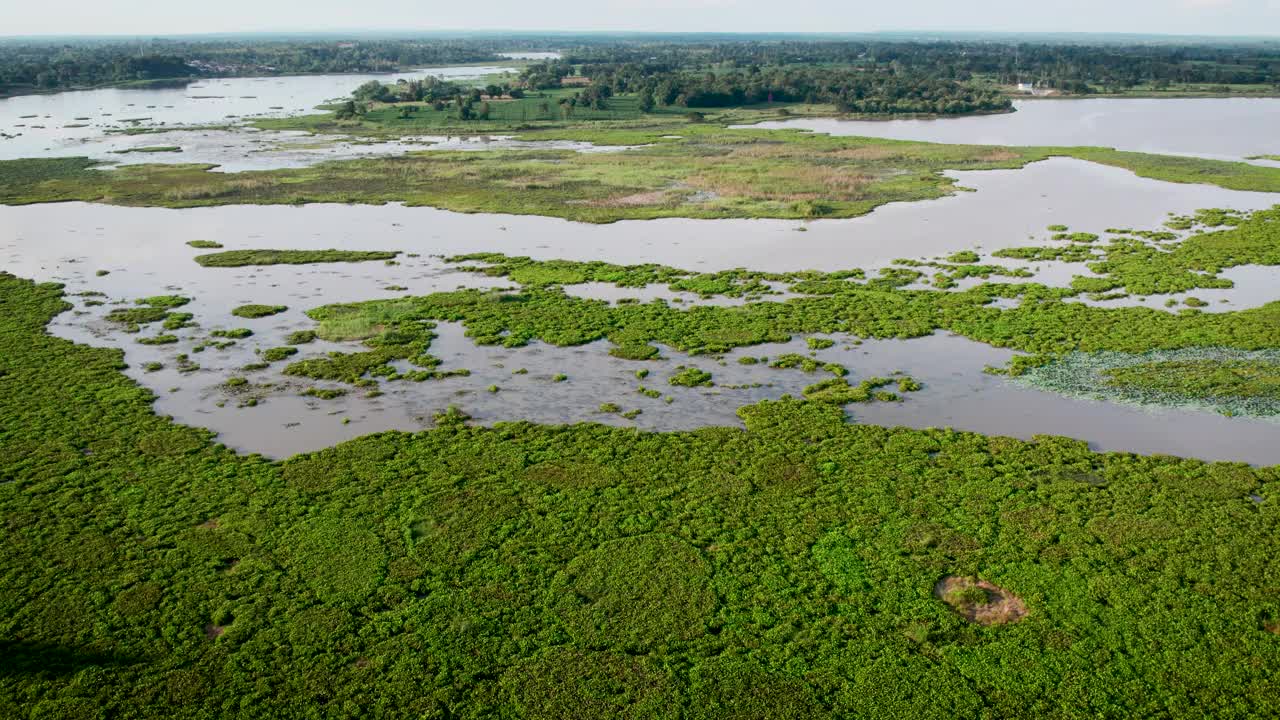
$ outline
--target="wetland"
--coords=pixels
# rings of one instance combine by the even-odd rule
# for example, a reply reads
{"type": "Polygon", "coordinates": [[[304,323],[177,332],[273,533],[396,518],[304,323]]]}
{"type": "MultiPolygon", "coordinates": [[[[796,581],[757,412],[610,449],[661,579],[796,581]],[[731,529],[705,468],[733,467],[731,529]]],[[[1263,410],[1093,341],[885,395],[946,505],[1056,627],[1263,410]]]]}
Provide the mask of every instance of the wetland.
{"type": "MultiPolygon", "coordinates": [[[[437,110],[371,106],[344,120],[334,105],[370,79],[405,89],[395,75],[205,78],[183,88],[87,91],[0,99],[0,374],[1,648],[0,705],[12,717],[192,717],[389,716],[494,718],[643,717],[1263,716],[1280,688],[1280,577],[1273,566],[1280,532],[1280,169],[1266,164],[1276,99],[1020,100],[1008,115],[866,121],[803,103],[638,109],[650,84],[607,97],[532,87],[591,71],[591,51],[533,47],[504,53],[506,62],[401,73],[407,81],[472,84],[494,103],[517,82],[583,109],[517,126],[501,113],[456,132],[437,110]]],[[[995,84],[964,92],[997,103],[995,84]]]]}

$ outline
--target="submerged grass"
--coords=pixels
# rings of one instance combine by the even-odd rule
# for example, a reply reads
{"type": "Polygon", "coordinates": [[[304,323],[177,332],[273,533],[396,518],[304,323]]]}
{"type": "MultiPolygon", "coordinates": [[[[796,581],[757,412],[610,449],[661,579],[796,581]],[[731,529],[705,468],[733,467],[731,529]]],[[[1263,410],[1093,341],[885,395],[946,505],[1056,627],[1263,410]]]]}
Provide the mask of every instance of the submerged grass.
{"type": "Polygon", "coordinates": [[[1018,376],[1021,382],[1072,395],[1144,405],[1205,408],[1230,416],[1274,417],[1280,414],[1280,350],[1242,351],[1225,348],[1199,348],[1186,350],[1139,353],[1072,353],[1032,368],[1018,376]]]}
{"type": "Polygon", "coordinates": [[[10,531],[0,549],[4,587],[6,672],[0,675],[0,714],[16,717],[292,717],[301,713],[408,717],[725,717],[932,717],[1137,716],[1245,718],[1271,713],[1280,675],[1275,557],[1280,551],[1280,475],[1272,468],[1090,452],[1083,443],[1045,436],[1029,442],[941,430],[890,429],[846,423],[838,406],[788,399],[743,409],[746,428],[657,433],[592,425],[468,427],[462,410],[439,414],[433,431],[377,434],[280,463],[230,453],[202,430],[178,425],[151,412],[152,395],[120,374],[121,352],[78,346],[44,332],[51,317],[68,308],[58,287],[0,276],[0,510],[10,531]],[[993,603],[992,592],[1016,599],[1027,611],[1018,624],[983,626],[978,611],[993,603]],[[942,580],[979,577],[988,593],[934,593],[942,580]]]}

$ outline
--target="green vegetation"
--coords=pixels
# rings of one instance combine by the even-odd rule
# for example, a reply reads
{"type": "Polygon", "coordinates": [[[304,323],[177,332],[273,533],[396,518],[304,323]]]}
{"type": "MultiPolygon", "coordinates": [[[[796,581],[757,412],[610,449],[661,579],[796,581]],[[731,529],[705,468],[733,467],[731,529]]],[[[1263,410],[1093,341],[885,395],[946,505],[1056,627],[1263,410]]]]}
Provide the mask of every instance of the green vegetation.
{"type": "Polygon", "coordinates": [[[1266,350],[1248,352],[1223,348],[1198,349],[1141,353],[1073,353],[1039,364],[1018,375],[1022,381],[1041,387],[1068,394],[1146,405],[1209,408],[1227,415],[1268,417],[1280,415],[1280,351],[1266,350]]]}
{"type": "Polygon", "coordinates": [[[235,328],[233,329],[217,329],[210,332],[210,336],[214,337],[232,339],[242,339],[250,337],[254,334],[252,330],[248,328],[235,328]]]}
{"type": "MultiPolygon", "coordinates": [[[[1126,233],[1112,238],[1108,244],[1096,246],[1040,247],[1010,248],[992,253],[997,257],[1045,260],[1089,261],[1089,269],[1104,277],[1077,277],[1071,286],[1082,292],[1103,292],[1119,288],[1136,295],[1168,294],[1198,289],[1232,288],[1232,282],[1218,276],[1223,269],[1249,264],[1280,265],[1280,206],[1242,216],[1218,210],[1205,210],[1193,217],[1175,219],[1171,224],[1183,229],[1200,229],[1198,233],[1170,245],[1177,235],[1126,233]]],[[[1206,304],[1195,298],[1187,298],[1188,307],[1202,307],[1206,304]]]]}
{"type": "Polygon", "coordinates": [[[190,303],[192,299],[181,296],[175,295],[167,295],[163,296],[154,296],[136,300],[134,304],[147,306],[153,308],[171,309],[184,306],[190,303]]]}
{"type": "Polygon", "coordinates": [[[250,319],[254,319],[274,315],[284,312],[288,309],[287,306],[276,306],[256,304],[249,304],[234,308],[231,312],[232,315],[243,318],[250,319]]]}
{"type": "Polygon", "coordinates": [[[185,243],[190,247],[198,249],[220,249],[224,247],[223,245],[214,241],[204,240],[192,240],[185,243]]]}
{"type": "Polygon", "coordinates": [[[330,39],[197,39],[137,39],[53,41],[25,40],[0,44],[0,95],[116,86],[139,89],[186,86],[199,78],[226,76],[255,76],[312,73],[387,72],[432,65],[498,61],[498,50],[520,45],[522,41],[496,38],[461,40],[379,39],[363,38],[357,43],[336,42],[330,39]]]}
{"type": "Polygon", "coordinates": [[[399,252],[331,250],[242,250],[200,255],[195,258],[196,262],[205,267],[229,267],[262,266],[282,264],[301,264],[351,262],[357,262],[394,259],[399,252]]]}
{"type": "Polygon", "coordinates": [[[286,338],[286,343],[290,345],[308,344],[314,342],[317,336],[315,331],[306,330],[291,332],[286,338]]]}
{"type": "MultiPolygon", "coordinates": [[[[1034,284],[984,283],[966,291],[903,290],[899,280],[863,279],[855,272],[781,274],[769,279],[793,283],[789,289],[800,296],[784,302],[756,302],[737,307],[704,306],[683,310],[663,302],[616,304],[567,295],[554,281],[609,280],[630,284],[659,278],[699,280],[697,274],[659,266],[614,266],[486,255],[483,259],[493,264],[479,271],[527,279],[534,285],[517,291],[469,290],[324,307],[309,311],[321,338],[366,340],[369,351],[307,361],[296,370],[305,376],[353,382],[399,375],[387,362],[407,358],[432,372],[438,360],[429,356],[430,329],[436,321],[460,321],[476,343],[519,348],[535,338],[561,347],[609,339],[614,355],[635,359],[654,357],[660,344],[691,354],[720,354],[736,348],[806,336],[840,333],[867,338],[912,338],[945,330],[996,346],[1047,354],[1106,351],[1130,353],[1199,348],[1265,349],[1280,346],[1280,302],[1238,312],[1176,314],[1144,307],[1101,308],[1072,301],[1087,288],[1060,289],[1034,284]],[[997,299],[1018,301],[1011,308],[995,306],[997,299]]],[[[1130,233],[1097,251],[1107,259],[1093,267],[1120,274],[1129,288],[1140,292],[1179,291],[1182,277],[1222,285],[1210,272],[1239,263],[1280,264],[1274,250],[1280,231],[1280,209],[1224,220],[1222,229],[1197,234],[1177,244],[1148,245],[1141,233],[1130,233]]],[[[772,358],[771,367],[829,372],[841,379],[849,370],[793,352],[772,358]]],[[[1017,360],[1009,372],[1016,375],[1039,363],[1017,360]]],[[[732,271],[736,282],[754,279],[749,271],[732,271]]],[[[1114,287],[1118,282],[1104,276],[1101,287],[1114,287]]],[[[901,383],[900,392],[909,392],[915,381],[901,383]]],[[[824,338],[813,338],[812,348],[824,346],[824,338]]],[[[477,255],[453,259],[475,261],[477,255]]]]}
{"type": "Polygon", "coordinates": [[[712,374],[695,367],[686,367],[684,368],[678,368],[678,372],[673,375],[668,379],[668,383],[673,386],[694,387],[708,387],[713,385],[712,378],[712,374]]]}
{"type": "Polygon", "coordinates": [[[105,319],[111,322],[127,325],[143,325],[163,321],[169,314],[164,308],[156,307],[132,307],[130,308],[115,308],[108,312],[105,319]]]}
{"type": "MultiPolygon", "coordinates": [[[[235,173],[212,172],[207,165],[140,165],[101,170],[85,159],[0,161],[0,204],[81,200],[140,206],[189,207],[242,203],[291,204],[314,202],[404,202],[466,212],[536,214],[592,222],[669,217],[727,218],[769,217],[798,219],[856,217],[888,202],[932,199],[954,193],[954,181],[942,171],[1016,168],[1052,156],[1069,156],[1132,170],[1145,177],[1176,182],[1212,183],[1230,189],[1280,192],[1280,168],[1187,157],[1176,158],[1093,148],[1013,148],[934,144],[749,129],[730,130],[708,123],[619,128],[531,130],[521,136],[527,140],[571,139],[610,144],[648,144],[622,153],[582,153],[566,150],[497,150],[480,153],[431,151],[399,157],[335,161],[307,168],[235,173]]],[[[218,256],[247,259],[246,251],[218,256]]]]}
{"type": "Polygon", "coordinates": [[[729,711],[769,717],[1028,717],[1051,713],[1185,717],[1248,717],[1270,712],[1280,671],[1274,562],[1280,536],[1277,470],[1088,451],[1083,443],[1048,437],[1028,442],[945,431],[894,430],[845,423],[839,407],[788,399],[743,409],[747,428],[659,434],[591,425],[469,427],[457,409],[439,416],[436,431],[378,434],[281,463],[234,455],[201,431],[153,415],[150,394],[119,374],[120,352],[77,346],[43,332],[48,319],[67,307],[58,288],[0,276],[2,380],[24,390],[1,394],[0,506],[13,532],[0,548],[7,612],[0,703],[6,714],[294,717],[302,707],[360,715],[498,717],[724,717],[729,711]],[[1025,602],[1026,616],[1010,626],[971,621],[933,593],[944,577],[981,578],[1025,602]]]}
{"type": "Polygon", "coordinates": [[[301,393],[302,396],[313,397],[318,399],[329,400],[336,399],[345,395],[348,391],[338,388],[322,388],[312,387],[305,390],[301,393]]]}
{"type": "Polygon", "coordinates": [[[1259,155],[1247,158],[1253,160],[1268,160],[1273,161],[1280,162],[1280,155],[1259,155]]]}
{"type": "Polygon", "coordinates": [[[170,334],[164,334],[150,337],[142,337],[135,339],[139,344],[148,345],[166,345],[175,344],[180,341],[178,337],[170,334]]]}
{"type": "Polygon", "coordinates": [[[193,313],[168,313],[162,323],[162,327],[167,330],[174,330],[192,327],[196,325],[193,321],[194,317],[193,313]]]}
{"type": "Polygon", "coordinates": [[[269,362],[274,362],[286,359],[298,353],[298,349],[294,347],[286,346],[270,348],[263,351],[261,356],[264,361],[269,362]]]}
{"type": "Polygon", "coordinates": [[[124,154],[141,153],[145,154],[156,153],[172,153],[181,152],[182,148],[179,146],[163,145],[165,146],[147,146],[111,151],[115,154],[124,154]]]}

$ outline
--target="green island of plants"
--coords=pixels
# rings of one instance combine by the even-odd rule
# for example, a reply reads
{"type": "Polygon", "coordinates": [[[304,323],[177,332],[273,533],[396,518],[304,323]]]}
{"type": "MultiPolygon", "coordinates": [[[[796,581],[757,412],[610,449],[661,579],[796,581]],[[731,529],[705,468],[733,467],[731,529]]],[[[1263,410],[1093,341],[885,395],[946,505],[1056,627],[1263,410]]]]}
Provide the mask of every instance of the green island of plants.
{"type": "Polygon", "coordinates": [[[281,250],[262,249],[258,250],[237,250],[196,256],[195,261],[204,267],[230,267],[263,266],[286,264],[294,265],[324,263],[348,263],[394,259],[400,252],[374,251],[326,250],[281,250]]]}
{"type": "Polygon", "coordinates": [[[615,153],[583,153],[567,150],[424,151],[403,156],[333,161],[306,168],[221,174],[208,165],[153,164],[103,168],[89,158],[55,158],[0,161],[0,204],[18,204],[78,200],[137,206],[190,207],[233,204],[368,203],[402,202],[457,211],[545,215],[589,222],[670,217],[717,218],[843,218],[861,216],[886,203],[934,199],[955,193],[955,182],[944,170],[1013,169],[1054,156],[1066,156],[1128,169],[1143,177],[1176,182],[1208,183],[1231,189],[1280,192],[1280,168],[1199,158],[1162,156],[1095,148],[1009,147],[939,144],[824,135],[785,130],[733,129],[710,123],[645,124],[528,130],[519,135],[523,140],[572,140],[638,147],[615,153]]]}
{"type": "Polygon", "coordinates": [[[438,416],[435,430],[381,433],[280,462],[234,454],[201,431],[153,414],[153,395],[121,374],[121,352],[75,345],[44,330],[53,316],[70,308],[59,288],[0,275],[0,383],[22,391],[0,393],[0,506],[8,531],[0,549],[4,612],[0,710],[10,717],[293,717],[298,716],[719,718],[1142,716],[1185,718],[1266,716],[1280,688],[1280,604],[1275,558],[1280,549],[1280,475],[1275,468],[1090,452],[1084,443],[1045,436],[1029,442],[942,430],[919,431],[847,424],[838,406],[792,398],[742,409],[746,428],[657,433],[589,424],[555,427],[518,423],[473,428],[456,408],[438,416]]]}
{"type": "Polygon", "coordinates": [[[110,151],[115,154],[130,154],[139,153],[143,154],[164,153],[175,153],[182,152],[181,146],[163,145],[161,146],[146,146],[110,151]]]}
{"type": "Polygon", "coordinates": [[[287,306],[255,304],[247,304],[234,308],[231,312],[232,315],[243,318],[250,319],[260,318],[275,315],[287,311],[287,306]]]}

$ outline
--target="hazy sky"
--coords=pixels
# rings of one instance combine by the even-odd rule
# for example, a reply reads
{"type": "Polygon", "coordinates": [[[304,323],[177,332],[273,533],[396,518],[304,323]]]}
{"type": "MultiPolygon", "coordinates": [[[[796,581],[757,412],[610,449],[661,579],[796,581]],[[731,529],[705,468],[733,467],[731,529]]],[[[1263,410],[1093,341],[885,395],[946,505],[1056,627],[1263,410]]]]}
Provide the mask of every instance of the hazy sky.
{"type": "Polygon", "coordinates": [[[0,35],[51,34],[163,34],[254,31],[394,29],[638,30],[655,31],[796,31],[857,32],[889,30],[1060,31],[1280,35],[1280,0],[611,0],[169,0],[0,0],[0,35]]]}

